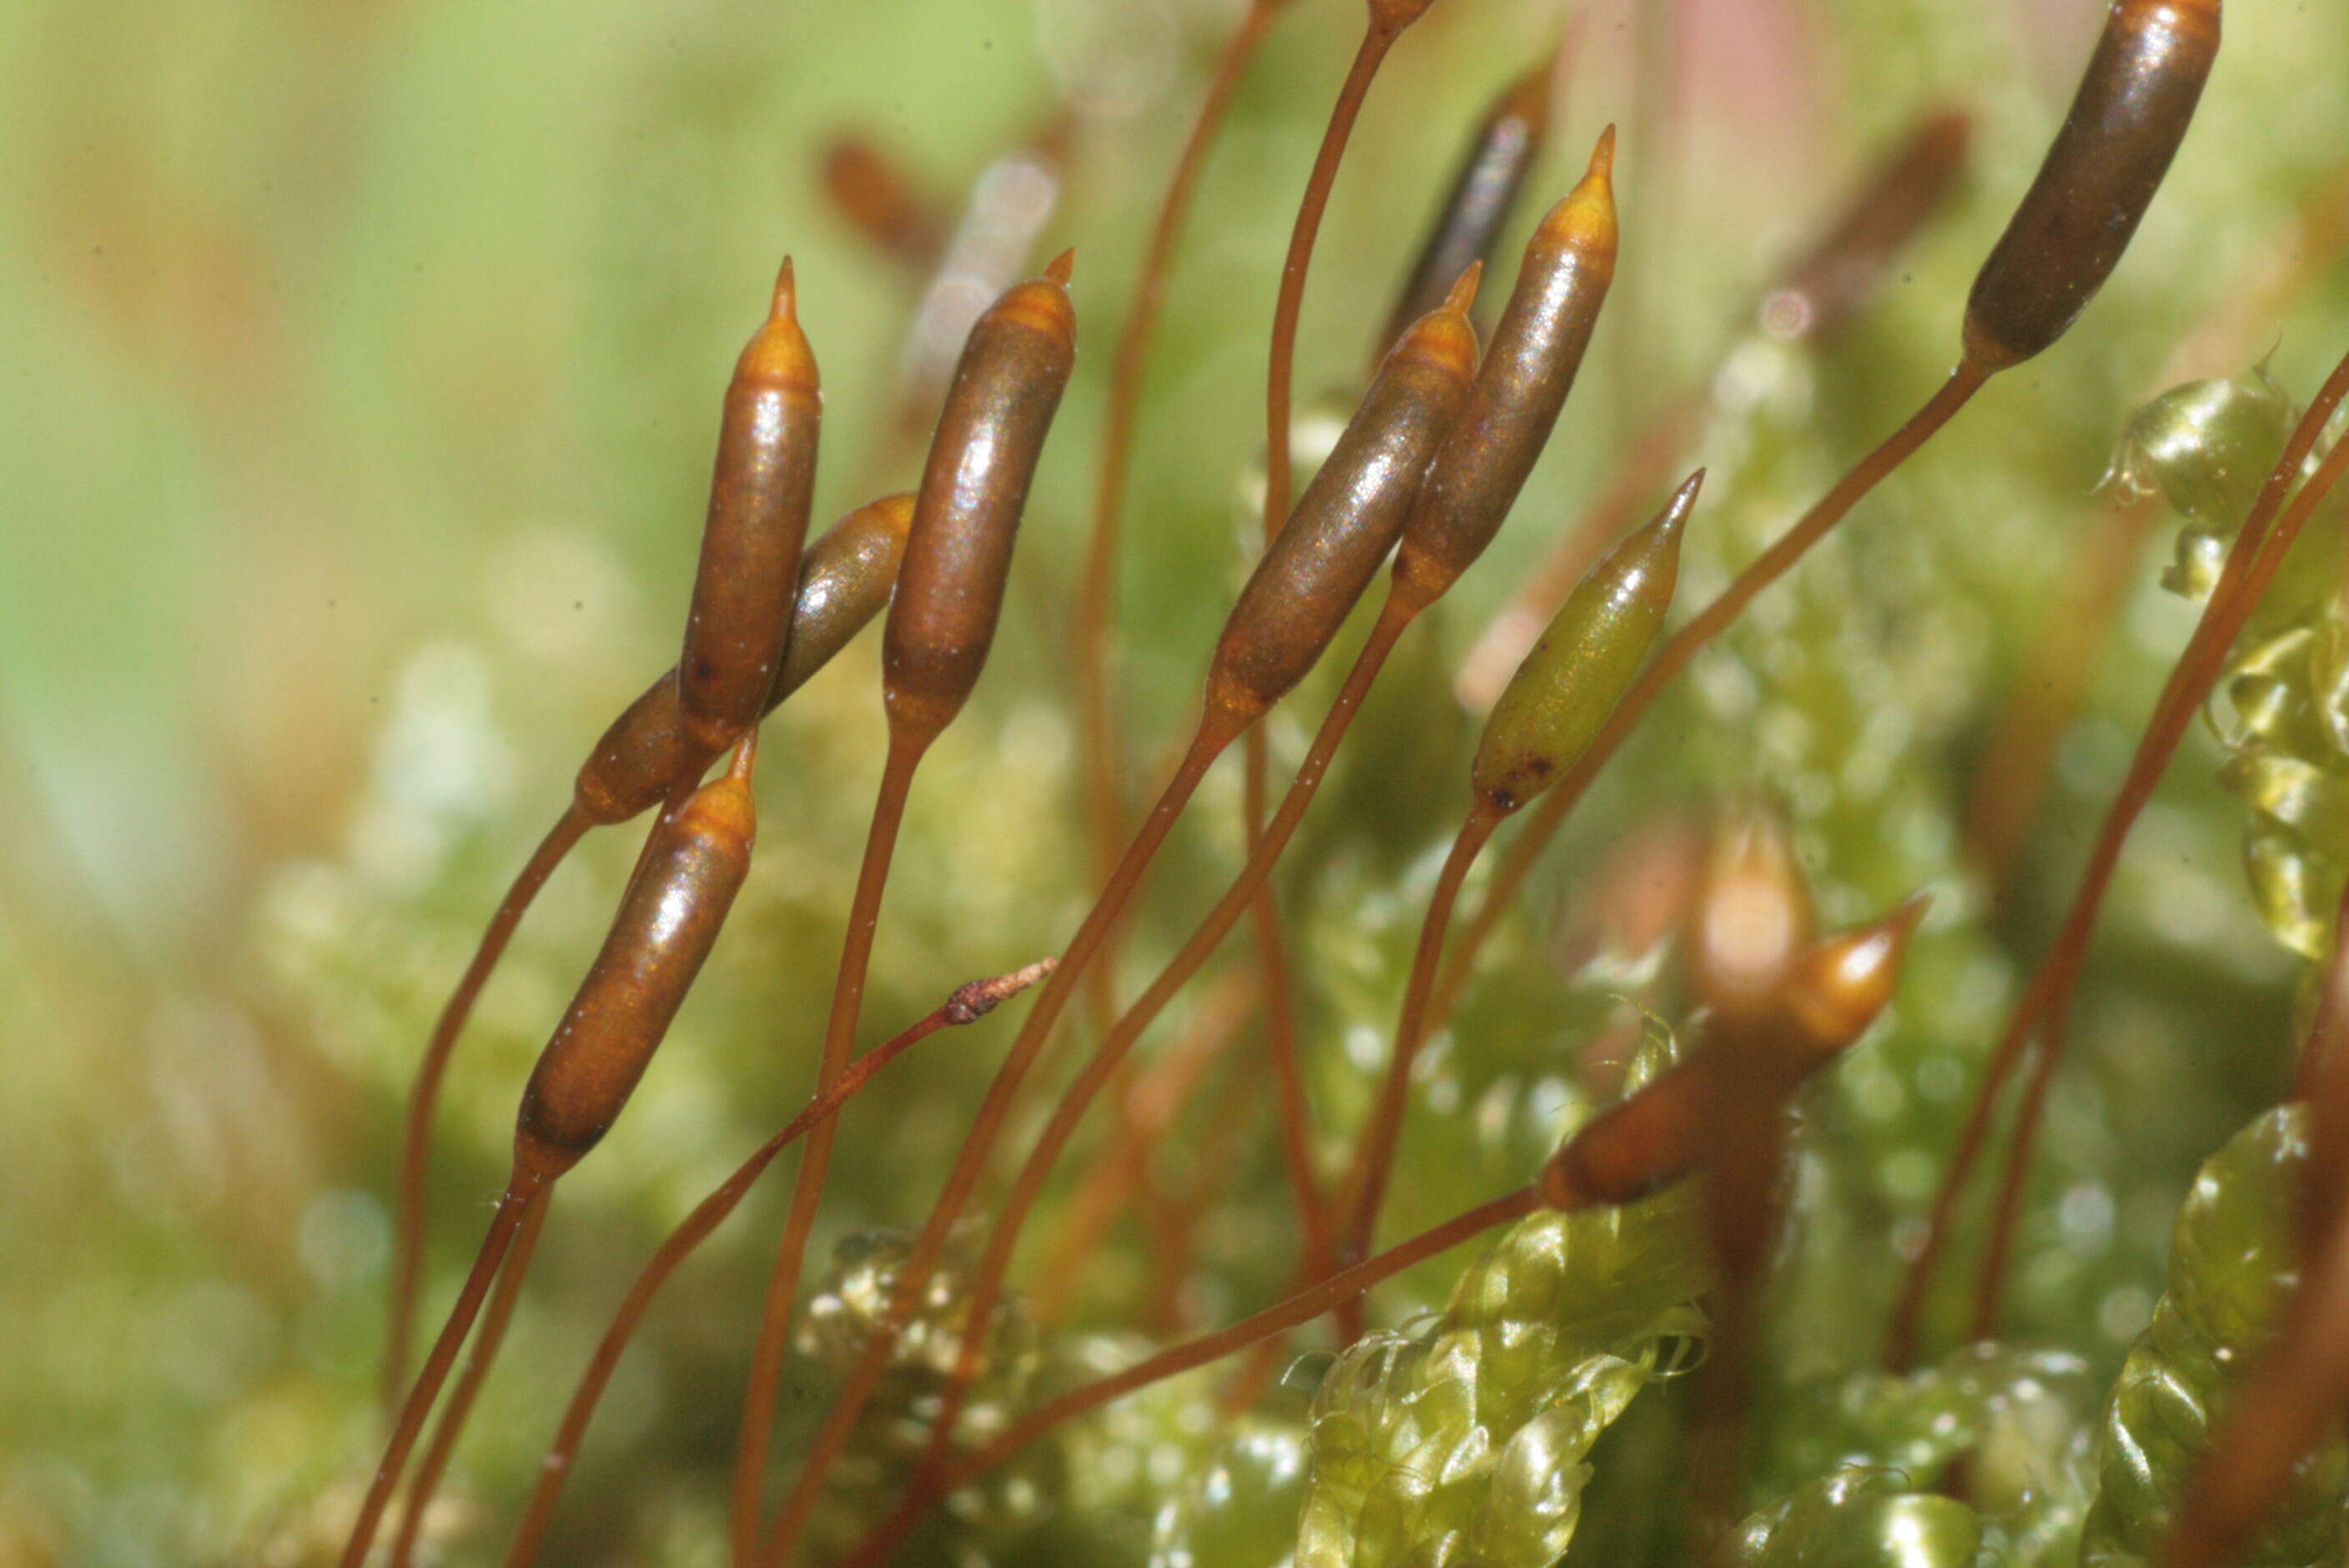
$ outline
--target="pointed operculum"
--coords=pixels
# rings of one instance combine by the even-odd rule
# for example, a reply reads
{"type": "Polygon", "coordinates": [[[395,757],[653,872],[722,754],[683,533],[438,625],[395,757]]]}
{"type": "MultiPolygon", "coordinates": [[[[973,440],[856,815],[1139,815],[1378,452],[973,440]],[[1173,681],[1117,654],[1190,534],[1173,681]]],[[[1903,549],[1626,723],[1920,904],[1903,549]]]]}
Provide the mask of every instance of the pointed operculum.
{"type": "Polygon", "coordinates": [[[1889,1003],[1898,984],[1906,947],[1930,902],[1930,894],[1920,892],[1878,922],[1825,937],[1802,954],[1790,976],[1786,993],[1787,1016],[1799,1032],[1803,1048],[1820,1057],[1830,1056],[1852,1045],[1889,1003]]]}
{"type": "Polygon", "coordinates": [[[795,274],[792,258],[783,259],[771,297],[770,315],[741,352],[735,371],[735,380],[802,386],[812,388],[819,385],[818,368],[810,345],[798,321],[795,274]]]}

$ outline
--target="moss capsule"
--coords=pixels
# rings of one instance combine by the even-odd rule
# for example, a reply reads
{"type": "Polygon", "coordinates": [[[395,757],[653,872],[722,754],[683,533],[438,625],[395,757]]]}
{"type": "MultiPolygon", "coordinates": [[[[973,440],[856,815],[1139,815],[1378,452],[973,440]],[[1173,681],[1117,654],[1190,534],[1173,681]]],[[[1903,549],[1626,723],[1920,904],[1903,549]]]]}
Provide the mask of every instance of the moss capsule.
{"type": "MultiPolygon", "coordinates": [[[[771,712],[832,658],[888,603],[904,552],[914,497],[905,492],[869,503],[846,515],[806,551],[790,634],[761,713],[771,712]]],[[[650,685],[600,737],[574,780],[574,809],[593,824],[610,825],[626,820],[662,800],[687,765],[689,748],[681,722],[674,669],[650,685]]]]}
{"type": "Polygon", "coordinates": [[[1472,781],[1479,798],[1499,812],[1514,811],[1547,788],[1578,759],[1612,711],[1661,630],[1676,583],[1681,537],[1704,476],[1701,469],[1687,478],[1657,517],[1616,545],[1577,586],[1501,696],[1485,727],[1473,766],[1472,781]]]}
{"type": "Polygon", "coordinates": [[[1734,1041],[1701,1047],[1690,1057],[1588,1122],[1546,1161],[1537,1183],[1547,1206],[1564,1211],[1633,1201],[1693,1172],[1706,1160],[1708,1126],[1718,1106],[1712,1097],[1726,1083],[1749,1103],[1781,1099],[1860,1037],[1892,998],[1905,950],[1928,902],[1919,895],[1878,922],[1831,934],[1808,945],[1786,969],[1766,1008],[1739,1024],[1734,1041]]]}
{"type": "Polygon", "coordinates": [[[793,271],[787,258],[776,284],[769,319],[743,349],[727,390],[709,508],[677,681],[684,733],[705,758],[713,757],[756,721],[787,639],[812,498],[822,397],[815,361],[796,317],[793,271]]]}
{"type": "Polygon", "coordinates": [[[1073,364],[1076,320],[1066,289],[1072,256],[1063,253],[1040,277],[1014,286],[982,315],[969,335],[938,422],[914,512],[897,593],[885,631],[885,687],[891,721],[935,735],[952,720],[975,685],[991,645],[1028,487],[1073,364]]]}
{"type": "Polygon", "coordinates": [[[1963,325],[1967,358],[1986,371],[2019,363],[2046,349],[2067,329],[2117,263],[2186,132],[2221,38],[2220,0],[2115,0],[2070,109],[2030,188],[1973,284],[1963,325]]]}
{"type": "Polygon", "coordinates": [[[1418,320],[1390,353],[1335,447],[1245,585],[1219,638],[1207,679],[1207,709],[1237,726],[1278,703],[1312,668],[1392,549],[1423,481],[1430,457],[1458,413],[1475,369],[1476,342],[1466,314],[1482,268],[1471,264],[1441,308],[1418,320]]]}
{"type": "Polygon", "coordinates": [[[1473,263],[1488,262],[1547,137],[1554,60],[1547,57],[1505,88],[1480,121],[1377,343],[1381,354],[1394,344],[1416,319],[1441,305],[1453,283],[1473,263]]]}
{"type": "Polygon", "coordinates": [[[1686,942],[1692,989],[1714,1012],[1747,1013],[1776,993],[1795,958],[1811,944],[1816,931],[1810,893],[1782,816],[1767,808],[1751,804],[1733,812],[1718,829],[1689,922],[1686,942]]]}
{"type": "Polygon", "coordinates": [[[631,1095],[707,957],[749,869],[756,819],[745,761],[698,790],[676,816],[660,821],[600,952],[535,1066],[523,1094],[515,1140],[517,1175],[549,1181],[569,1169],[604,1136],[631,1095]]]}
{"type": "Polygon", "coordinates": [[[1945,109],[1930,113],[1870,171],[1830,225],[1765,296],[1759,313],[1763,330],[1783,340],[1808,339],[1831,332],[1874,291],[1891,262],[1943,203],[1964,167],[1971,137],[1971,119],[1962,111],[1945,109]]]}
{"type": "Polygon", "coordinates": [[[1601,135],[1582,181],[1543,220],[1526,248],[1517,278],[1458,418],[1438,448],[1406,524],[1394,567],[1395,588],[1421,606],[1442,595],[1491,542],[1552,433],[1585,353],[1615,270],[1619,230],[1611,183],[1614,135],[1611,126],[1601,135]]]}

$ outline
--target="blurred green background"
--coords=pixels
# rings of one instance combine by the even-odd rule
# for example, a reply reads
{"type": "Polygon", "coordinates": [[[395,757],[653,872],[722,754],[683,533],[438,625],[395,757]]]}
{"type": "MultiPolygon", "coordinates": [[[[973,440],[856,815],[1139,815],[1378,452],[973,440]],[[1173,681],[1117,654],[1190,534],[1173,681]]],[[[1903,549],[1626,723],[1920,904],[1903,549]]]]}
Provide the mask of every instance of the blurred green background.
{"type": "MultiPolygon", "coordinates": [[[[1057,201],[1035,253],[1075,248],[1082,346],[981,700],[939,748],[918,789],[867,1006],[869,1037],[918,1016],[959,981],[1053,949],[1085,893],[1062,630],[1090,492],[1107,352],[1166,161],[1235,14],[1229,0],[16,1],[0,11],[0,1563],[309,1563],[369,1464],[393,1130],[406,1073],[468,946],[606,717],[673,655],[719,396],[779,260],[794,257],[828,407],[819,520],[918,473],[920,420],[899,413],[905,328],[924,278],[862,237],[828,200],[824,150],[845,134],[900,159],[922,199],[950,219],[991,161],[1060,126],[1057,201]]],[[[1721,383],[1720,414],[1697,444],[1714,485],[1689,591],[1703,591],[1889,426],[1955,356],[1957,313],[1971,273],[2064,103],[2099,8],[2089,0],[1685,0],[1590,6],[1520,232],[1610,119],[1624,125],[1622,280],[1574,404],[1519,520],[1374,706],[1289,873],[1302,944],[1316,1091],[1342,1124],[1392,1006],[1432,847],[1455,822],[1469,730],[1447,672],[1490,611],[1675,389],[1748,342],[1751,294],[1869,157],[1921,108],[1963,102],[1979,116],[1974,175],[1852,328],[1815,353],[1760,360],[1721,383]]],[[[2240,5],[2196,129],[2135,253],[2059,351],[2002,382],[1859,519],[1879,552],[1822,566],[1826,586],[1725,654],[1579,817],[1563,867],[1596,856],[1647,802],[1767,785],[1796,796],[1807,858],[1837,918],[1943,877],[1930,1043],[1893,1059],[1937,1082],[1961,1072],[2000,1016],[2013,955],[2035,952],[2189,611],[2153,589],[2151,556],[2072,738],[2030,868],[1995,906],[1960,864],[1952,816],[2001,694],[2014,677],[2127,414],[2178,344],[2287,251],[2300,213],[2335,193],[2349,143],[2349,23],[2330,7],[2240,5]],[[1858,737],[1875,716],[1910,727],[1816,801],[1762,717],[1719,696],[1783,640],[1844,678],[1833,695],[1763,682],[1770,703],[1858,737]]],[[[804,1093],[882,730],[870,645],[862,645],[777,717],[753,889],[628,1123],[567,1185],[459,1496],[455,1561],[501,1548],[518,1489],[605,1315],[654,1239],[804,1093]]],[[[2259,930],[2234,865],[2240,809],[2210,783],[2206,741],[2178,769],[2109,923],[2117,957],[2086,1046],[2104,1076],[2057,1109],[2055,1184],[2111,1177],[2105,1227],[2136,1239],[2054,1277],[2027,1276],[2036,1326],[2110,1369],[2157,1288],[2172,1206],[2196,1161],[2274,1089],[2275,1055],[2224,1059],[2197,1050],[2209,1029],[2280,1052],[2291,965],[2259,930]]],[[[1120,614],[1123,718],[1145,782],[1176,735],[1242,559],[1235,499],[1259,442],[1263,331],[1288,216],[1360,21],[1340,0],[1295,0],[1242,93],[1210,167],[1153,363],[1120,614]]],[[[1396,53],[1364,119],[1320,250],[1305,317],[1301,390],[1346,387],[1466,130],[1493,91],[1551,47],[1561,15],[1548,0],[1444,0],[1396,53]]],[[[561,1561],[703,1561],[772,1208],[756,1203],[681,1290],[655,1345],[615,1390],[561,1561]]],[[[451,1081],[436,1191],[435,1301],[463,1261],[502,1171],[513,1089],[595,944],[633,843],[595,843],[551,888],[486,1001],[451,1081]]],[[[997,1047],[953,1037],[875,1090],[823,1235],[913,1222],[997,1047]]],[[[1274,1288],[1288,1244],[1268,1125],[1199,1263],[1195,1322],[1216,1322],[1274,1288]]],[[[2349,289],[2318,263],[2288,315],[2242,325],[2226,365],[2305,394],[2342,344],[2349,289]]],[[[1229,873],[1237,780],[1217,777],[1141,920],[1136,954],[1164,954],[1229,873]]],[[[1880,1261],[1884,1227],[1921,1205],[1951,1094],[1866,1156],[1874,1194],[1851,1226],[1880,1261]]],[[[1444,1170],[1402,1207],[1421,1222],[1522,1176],[1553,1126],[1489,1169],[1444,1170]]],[[[1555,1050],[1570,1028],[1505,987],[1486,1005],[1507,1054],[1555,1050]]],[[[1137,1238],[1123,1235],[1087,1289],[1096,1326],[1134,1322],[1137,1238]]],[[[1275,734],[1292,757],[1324,686],[1308,688],[1275,734]]]]}

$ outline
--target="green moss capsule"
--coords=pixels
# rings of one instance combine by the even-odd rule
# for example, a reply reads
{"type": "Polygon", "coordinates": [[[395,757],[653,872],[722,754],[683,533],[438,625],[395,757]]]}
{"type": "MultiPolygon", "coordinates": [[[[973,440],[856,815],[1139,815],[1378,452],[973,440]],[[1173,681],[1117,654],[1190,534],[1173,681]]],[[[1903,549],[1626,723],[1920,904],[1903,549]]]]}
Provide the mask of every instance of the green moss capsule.
{"type": "Polygon", "coordinates": [[[1586,350],[1614,273],[1619,234],[1611,182],[1614,134],[1611,126],[1601,135],[1581,182],[1545,217],[1526,248],[1517,278],[1458,418],[1439,447],[1406,523],[1394,566],[1395,588],[1421,606],[1444,593],[1493,540],[1552,433],[1586,350]]]}
{"type": "Polygon", "coordinates": [[[812,500],[822,406],[817,364],[797,320],[793,267],[786,258],[776,284],[769,318],[741,353],[725,397],[714,475],[688,625],[676,675],[684,732],[703,758],[713,757],[756,721],[789,634],[793,596],[812,500]]]}
{"type": "Polygon", "coordinates": [[[1478,125],[1376,345],[1381,356],[1420,316],[1440,306],[1454,282],[1472,263],[1489,262],[1530,170],[1541,154],[1549,119],[1550,82],[1556,61],[1547,57],[1505,88],[1478,125]]]}
{"type": "Polygon", "coordinates": [[[1418,321],[1388,356],[1338,442],[1242,590],[1219,639],[1207,680],[1207,709],[1234,726],[1244,725],[1278,701],[1310,671],[1392,549],[1422,484],[1431,455],[1458,414],[1475,369],[1476,338],[1466,314],[1482,268],[1472,266],[1455,284],[1444,305],[1418,321]]]}
{"type": "Polygon", "coordinates": [[[1966,358],[1982,370],[1994,370],[2031,358],[2060,338],[2107,277],[2130,240],[2185,134],[2221,38],[2221,0],[2115,0],[2074,101],[2031,187],[1974,282],[1963,323],[1966,358]]]}
{"type": "MultiPolygon", "coordinates": [[[[889,602],[905,547],[913,505],[912,494],[903,493],[869,503],[846,515],[806,551],[789,637],[760,716],[770,713],[841,651],[889,602]]],[[[688,743],[680,719],[675,669],[659,677],[604,732],[574,779],[574,809],[589,823],[606,826],[626,820],[663,799],[687,763],[688,743]]]]}
{"type": "Polygon", "coordinates": [[[1516,673],[1487,719],[1473,766],[1472,782],[1479,797],[1501,812],[1514,811],[1547,788],[1578,759],[1613,710],[1661,630],[1676,583],[1682,533],[1704,477],[1702,469],[1687,477],[1658,516],[1617,544],[1579,583],[1516,673]]]}
{"type": "Polygon", "coordinates": [[[524,1091],[514,1143],[517,1176],[546,1182],[564,1173],[602,1139],[633,1092],[709,953],[749,868],[757,820],[746,758],[695,793],[677,814],[659,822],[596,959],[536,1064],[524,1091]]]}
{"type": "Polygon", "coordinates": [[[974,687],[990,648],[1030,483],[1073,365],[1076,319],[1066,289],[1073,255],[1064,252],[1040,277],[1013,286],[982,315],[969,335],[936,428],[915,508],[897,593],[884,634],[885,694],[892,722],[933,736],[953,719],[974,687]]]}

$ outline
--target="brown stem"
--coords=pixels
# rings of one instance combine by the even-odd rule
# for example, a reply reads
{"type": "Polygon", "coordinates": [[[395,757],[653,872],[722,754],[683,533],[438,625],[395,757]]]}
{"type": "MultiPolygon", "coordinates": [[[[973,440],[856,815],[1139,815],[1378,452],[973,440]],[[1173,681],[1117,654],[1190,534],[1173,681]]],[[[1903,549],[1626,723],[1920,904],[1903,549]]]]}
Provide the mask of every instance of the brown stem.
{"type": "MultiPolygon", "coordinates": [[[[2130,827],[2155,787],[2187,728],[2223,672],[2225,657],[2313,511],[2328,495],[2349,462],[2349,440],[2337,443],[2262,539],[2235,593],[2220,606],[2217,594],[2174,673],[2177,695],[2149,727],[2074,903],[2073,913],[2043,966],[2051,976],[2041,1008],[2041,1046],[2019,1108],[2015,1133],[2003,1167],[1992,1230],[1978,1288],[1973,1320],[1976,1338],[1994,1331],[2033,1149],[2053,1075],[2066,1043],[2069,1007],[2085,957],[2094,923],[2130,827]]],[[[2338,374],[2349,387],[2349,357],[2338,374]]]]}
{"type": "Polygon", "coordinates": [[[1285,261],[1272,324],[1267,382],[1267,444],[1263,530],[1267,541],[1278,532],[1288,512],[1291,486],[1289,439],[1294,355],[1304,285],[1318,232],[1350,132],[1371,82],[1401,30],[1374,17],[1361,44],[1332,110],[1297,215],[1285,261]]]}
{"type": "Polygon", "coordinates": [[[507,1558],[508,1568],[526,1568],[536,1560],[540,1545],[595,1408],[626,1346],[660,1289],[698,1245],[728,1218],[774,1159],[812,1128],[830,1121],[839,1109],[898,1054],[960,1019],[953,1015],[952,1002],[859,1057],[699,1204],[661,1245],[636,1280],[605,1333],[564,1414],[526,1507],[523,1523],[507,1558]]]}
{"type": "MultiPolygon", "coordinates": [[[[1220,133],[1233,94],[1284,0],[1252,0],[1216,61],[1195,121],[1161,201],[1113,355],[1092,525],[1073,610],[1080,728],[1097,879],[1105,881],[1114,868],[1125,830],[1120,774],[1124,748],[1111,697],[1111,606],[1114,594],[1125,496],[1137,430],[1143,373],[1172,261],[1208,150],[1220,133]]],[[[1106,996],[1114,975],[1113,954],[1105,954],[1098,982],[1106,996]]]]}
{"type": "MultiPolygon", "coordinates": [[[[826,1119],[810,1133],[763,1305],[745,1391],[730,1499],[730,1536],[737,1565],[751,1562],[757,1547],[761,1496],[800,1276],[828,1169],[837,1123],[826,1119]]],[[[864,992],[879,910],[914,774],[936,731],[893,726],[891,748],[878,790],[856,888],[853,897],[818,1068],[817,1093],[827,1093],[848,1068],[864,992]]]]}
{"type": "Polygon", "coordinates": [[[1237,737],[1236,721],[1226,712],[1210,710],[1185,758],[1065,952],[989,1085],[936,1203],[900,1268],[895,1294],[821,1428],[758,1560],[781,1568],[804,1528],[819,1491],[867,1404],[944,1251],[949,1231],[959,1217],[1010,1112],[1012,1100],[1083,972],[1209,767],[1237,737]]]}
{"type": "Polygon", "coordinates": [[[480,994],[522,919],[547,879],[593,824],[574,804],[559,818],[520,872],[490,922],[467,968],[439,1016],[419,1063],[408,1106],[398,1187],[397,1238],[388,1309],[388,1336],[383,1367],[385,1409],[395,1410],[406,1383],[429,1222],[426,1208],[431,1132],[440,1089],[457,1040],[480,994]]]}
{"type": "MultiPolygon", "coordinates": [[[[1327,1260],[1330,1247],[1329,1217],[1313,1161],[1311,1112],[1299,1061],[1294,987],[1276,887],[1268,875],[1249,908],[1265,1005],[1265,1050],[1272,1070],[1283,1164],[1308,1257],[1327,1260]]],[[[1244,813],[1251,858],[1261,851],[1265,835],[1268,759],[1260,727],[1248,733],[1244,781],[1244,813]]]]}
{"type": "MultiPolygon", "coordinates": [[[[1361,1135],[1345,1189],[1352,1202],[1340,1240],[1341,1262],[1350,1262],[1369,1254],[1409,1099],[1411,1070],[1429,1031],[1429,1000],[1456,901],[1468,870],[1507,813],[1480,793],[1464,821],[1436,882],[1423,924],[1388,1063],[1372,1111],[1361,1135]]],[[[1341,1315],[1340,1337],[1346,1344],[1360,1336],[1362,1326],[1356,1310],[1341,1315]]]]}
{"type": "MultiPolygon", "coordinates": [[[[2293,433],[2233,543],[2205,611],[2156,702],[2152,717],[2106,817],[2063,927],[2022,997],[1992,1056],[1935,1195],[1924,1243],[1909,1267],[1887,1331],[1886,1364],[1898,1371],[1914,1365],[1925,1292],[1949,1239],[1958,1198],[1985,1147],[1998,1096],[2018,1067],[2040,1021],[2068,987],[2064,968],[2077,964],[2120,850],[2195,710],[2199,707],[2242,621],[2225,630],[2240,596],[2246,619],[2258,592],[2239,595],[2264,553],[2261,542],[2331,412],[2349,392],[2349,357],[2332,373],[2293,433]]],[[[2004,1267],[1996,1259],[1985,1262],[1985,1278],[2004,1267]]]]}
{"type": "Polygon", "coordinates": [[[401,1408],[339,1562],[339,1568],[362,1568],[384,1513],[415,1442],[512,1242],[527,1206],[543,1188],[517,1178],[509,1181],[470,1273],[451,1310],[401,1408]]]}
{"type": "Polygon", "coordinates": [[[404,1513],[391,1548],[391,1568],[409,1568],[419,1532],[483,1383],[499,1352],[514,1311],[551,1203],[552,1189],[543,1189],[528,1203],[519,1232],[500,1271],[466,1367],[453,1387],[409,1487],[404,1513]]]}

